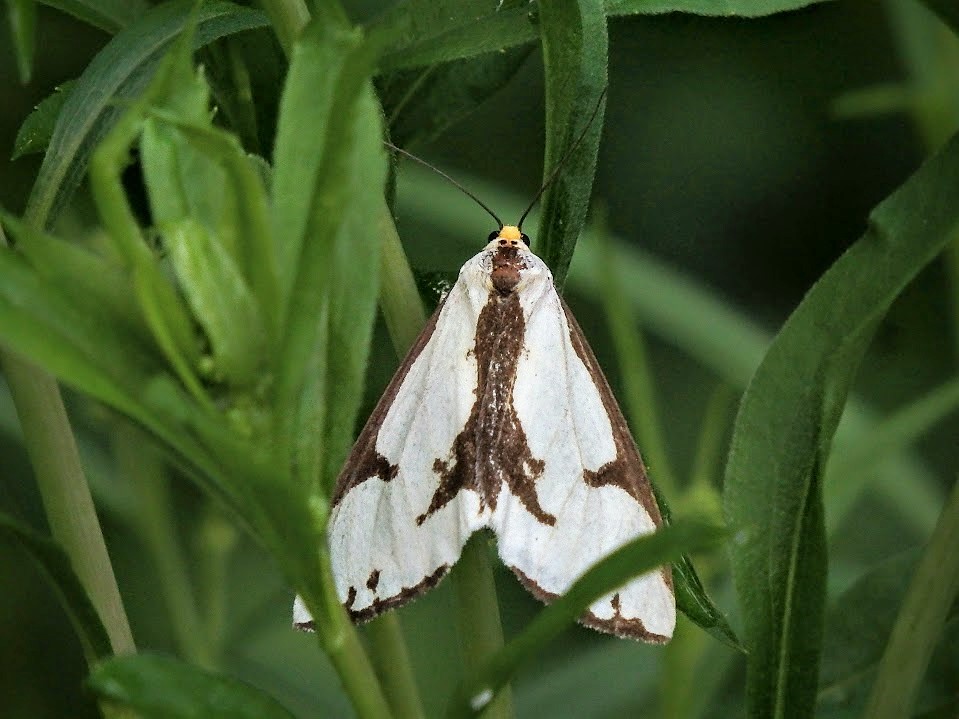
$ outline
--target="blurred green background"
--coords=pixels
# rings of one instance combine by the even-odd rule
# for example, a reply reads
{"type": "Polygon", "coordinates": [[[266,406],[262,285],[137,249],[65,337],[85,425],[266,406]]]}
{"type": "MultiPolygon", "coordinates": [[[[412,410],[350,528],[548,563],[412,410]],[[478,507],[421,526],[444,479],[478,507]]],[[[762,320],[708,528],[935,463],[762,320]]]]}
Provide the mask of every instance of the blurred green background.
{"type": "MultiPolygon", "coordinates": [[[[914,114],[882,110],[884,94],[861,95],[862,88],[907,84],[915,64],[907,39],[916,27],[932,27],[927,51],[946,59],[944,87],[959,88],[959,61],[948,34],[912,2],[826,2],[803,10],[757,20],[715,19],[678,15],[611,20],[608,107],[593,196],[606,210],[609,233],[650,253],[772,335],[823,270],[864,230],[868,211],[909,176],[959,112],[944,106],[936,131],[917,127],[914,114]]],[[[196,581],[218,583],[192,550],[198,543],[221,542],[228,548],[221,668],[268,689],[303,716],[349,715],[334,676],[314,641],[289,630],[290,593],[263,552],[230,526],[192,485],[177,476],[173,484],[177,524],[196,581]]],[[[0,543],[0,715],[12,717],[95,717],[95,705],[80,687],[85,670],[78,641],[49,587],[19,549],[0,543]]],[[[521,205],[535,194],[542,176],[543,84],[537,49],[505,89],[433,143],[410,148],[477,190],[492,184],[521,205]]],[[[610,639],[576,628],[524,675],[513,690],[521,716],[624,716],[645,705],[663,650],[610,639]]],[[[958,340],[948,298],[956,291],[945,263],[936,261],[912,284],[883,322],[860,374],[855,393],[881,416],[955,375],[958,340]]],[[[111,439],[120,419],[68,392],[68,401],[138,647],[176,652],[166,606],[136,520],[143,495],[131,490],[111,456],[111,439]]],[[[35,75],[26,87],[19,83],[5,19],[0,34],[0,205],[21,212],[39,163],[39,155],[8,161],[18,127],[33,107],[56,86],[77,76],[109,37],[49,8],[40,7],[35,75]]],[[[651,358],[670,456],[682,478],[690,471],[704,409],[718,383],[715,374],[665,338],[649,335],[651,358]]],[[[878,560],[923,541],[935,517],[877,501],[867,491],[832,543],[830,586],[837,592],[878,560]]],[[[447,186],[438,184],[428,203],[462,206],[462,228],[453,236],[403,201],[410,187],[399,172],[398,227],[417,270],[454,272],[492,229],[486,216],[447,186]]],[[[458,649],[452,620],[444,623],[449,587],[443,586],[401,612],[419,677],[450,686],[456,675],[458,649]]],[[[9,396],[0,385],[0,508],[42,529],[45,522],[9,396]]],[[[955,415],[921,438],[913,451],[934,483],[944,488],[956,477],[955,415]]],[[[578,292],[573,282],[570,301],[615,389],[622,387],[598,299],[578,292]]],[[[504,570],[497,577],[507,636],[527,621],[537,606],[504,570]]],[[[368,407],[375,399],[398,362],[383,328],[379,328],[369,374],[368,407]]],[[[734,662],[719,687],[730,703],[718,703],[714,717],[735,712],[743,682],[734,662]]],[[[717,600],[736,619],[724,559],[713,557],[710,566],[717,600]]],[[[63,223],[68,231],[80,231],[94,221],[82,191],[63,223]]],[[[372,17],[377,4],[353,4],[353,18],[372,17]]],[[[426,695],[427,707],[436,713],[446,697],[426,695]]]]}

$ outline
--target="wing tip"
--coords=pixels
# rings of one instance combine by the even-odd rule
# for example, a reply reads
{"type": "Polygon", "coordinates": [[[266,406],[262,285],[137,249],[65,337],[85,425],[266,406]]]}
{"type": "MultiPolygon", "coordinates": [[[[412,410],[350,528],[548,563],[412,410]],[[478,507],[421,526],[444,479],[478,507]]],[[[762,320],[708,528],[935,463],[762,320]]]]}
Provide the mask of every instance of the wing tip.
{"type": "MultiPolygon", "coordinates": [[[[664,644],[670,641],[672,637],[672,631],[668,634],[659,634],[647,630],[641,619],[625,617],[618,613],[618,592],[613,599],[613,606],[617,611],[611,619],[602,619],[595,615],[592,611],[588,611],[577,619],[578,623],[595,630],[622,638],[632,639],[654,644],[664,644]]],[[[515,566],[510,567],[521,583],[534,597],[547,604],[557,598],[558,594],[544,590],[541,586],[515,566]]],[[[672,581],[667,581],[668,586],[672,592],[672,581]]],[[[664,578],[670,577],[667,568],[664,578]]]]}
{"type": "Polygon", "coordinates": [[[357,610],[353,609],[352,605],[355,600],[355,589],[351,587],[347,601],[344,605],[352,621],[357,624],[368,622],[386,611],[400,607],[415,599],[438,584],[446,575],[449,571],[451,565],[443,564],[432,573],[413,586],[402,588],[398,593],[382,599],[375,596],[372,602],[367,606],[357,610]]]}

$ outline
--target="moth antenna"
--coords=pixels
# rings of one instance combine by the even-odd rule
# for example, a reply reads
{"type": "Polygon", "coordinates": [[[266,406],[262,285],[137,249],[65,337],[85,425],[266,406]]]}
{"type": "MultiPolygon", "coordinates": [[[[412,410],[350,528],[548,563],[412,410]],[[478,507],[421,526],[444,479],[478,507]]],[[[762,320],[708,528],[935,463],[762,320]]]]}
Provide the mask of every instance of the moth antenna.
{"type": "Polygon", "coordinates": [[[566,163],[584,139],[591,127],[596,117],[608,90],[608,85],[603,90],[584,128],[579,136],[566,152],[556,165],[548,178],[540,188],[527,208],[521,216],[517,224],[517,228],[521,229],[523,223],[527,216],[545,192],[557,178],[564,167],[566,163]]]}
{"type": "Polygon", "coordinates": [[[446,173],[419,157],[395,145],[388,141],[384,140],[383,144],[392,150],[422,165],[436,173],[453,185],[470,198],[488,213],[498,224],[500,229],[505,225],[494,212],[474,194],[456,180],[446,173]]]}

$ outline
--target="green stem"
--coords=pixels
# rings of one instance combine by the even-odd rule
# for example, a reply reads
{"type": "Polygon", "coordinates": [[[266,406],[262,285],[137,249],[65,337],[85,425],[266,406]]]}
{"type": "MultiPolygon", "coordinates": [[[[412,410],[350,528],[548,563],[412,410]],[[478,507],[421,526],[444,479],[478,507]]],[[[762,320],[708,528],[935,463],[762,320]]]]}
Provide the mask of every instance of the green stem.
{"type": "Polygon", "coordinates": [[[303,597],[315,620],[314,624],[322,646],[333,664],[357,715],[363,719],[386,719],[393,716],[382,690],[380,682],[352,624],[336,594],[328,550],[325,546],[320,548],[319,557],[322,596],[318,598],[303,597]]]}
{"type": "MultiPolygon", "coordinates": [[[[87,481],[83,473],[80,457],[57,383],[51,375],[11,352],[0,350],[0,368],[6,379],[23,431],[24,443],[32,464],[52,535],[69,556],[74,569],[87,592],[109,636],[115,654],[135,653],[136,649],[87,481]]],[[[45,217],[34,217],[31,225],[43,227],[45,217]]],[[[5,235],[0,227],[0,248],[7,248],[5,235]]]]}
{"type": "Polygon", "coordinates": [[[201,564],[200,578],[199,582],[203,619],[214,664],[219,664],[222,653],[222,649],[227,633],[227,599],[228,561],[237,542],[237,529],[224,517],[223,513],[215,503],[208,500],[205,515],[201,525],[197,546],[197,550],[201,564]]]}
{"type": "Polygon", "coordinates": [[[387,698],[396,716],[405,719],[422,719],[425,715],[416,686],[411,663],[400,623],[395,613],[388,613],[379,617],[368,625],[366,632],[370,645],[370,656],[387,698]]]}
{"type": "Polygon", "coordinates": [[[310,13],[304,0],[260,0],[260,4],[269,17],[277,37],[287,57],[290,57],[293,46],[300,33],[310,19],[310,13]]]}
{"type": "Polygon", "coordinates": [[[168,480],[159,453],[141,431],[125,422],[119,426],[114,439],[114,450],[120,472],[128,478],[138,500],[134,520],[157,571],[159,590],[164,599],[178,649],[187,660],[209,669],[215,669],[215,663],[205,628],[199,616],[183,551],[177,539],[177,531],[168,480]]]}
{"type": "Polygon", "coordinates": [[[417,289],[412,271],[396,229],[392,216],[384,200],[379,217],[379,228],[383,243],[381,251],[381,274],[380,307],[393,343],[399,356],[405,355],[426,323],[427,317],[417,289]]]}
{"type": "Polygon", "coordinates": [[[59,389],[53,377],[17,356],[5,351],[0,356],[0,367],[7,380],[23,431],[24,443],[30,457],[52,535],[69,556],[74,569],[90,597],[109,636],[115,654],[135,653],[136,649],[88,485],[83,473],[78,452],[59,389]]]}
{"type": "MultiPolygon", "coordinates": [[[[487,552],[488,542],[486,534],[474,534],[468,541],[451,575],[455,597],[456,613],[465,671],[468,677],[476,675],[484,666],[489,658],[503,648],[504,642],[492,570],[487,552]]],[[[514,716],[510,691],[507,685],[484,710],[484,719],[508,719],[514,716]]]]}
{"type": "Polygon", "coordinates": [[[949,610],[959,591],[959,510],[959,482],[956,482],[921,558],[903,602],[881,661],[868,703],[862,717],[866,719],[892,719],[911,715],[916,692],[941,633],[949,610]]]}
{"type": "Polygon", "coordinates": [[[689,491],[715,491],[717,477],[722,465],[724,442],[731,424],[731,410],[738,395],[729,384],[721,383],[712,393],[704,413],[692,469],[690,473],[689,491]]]}

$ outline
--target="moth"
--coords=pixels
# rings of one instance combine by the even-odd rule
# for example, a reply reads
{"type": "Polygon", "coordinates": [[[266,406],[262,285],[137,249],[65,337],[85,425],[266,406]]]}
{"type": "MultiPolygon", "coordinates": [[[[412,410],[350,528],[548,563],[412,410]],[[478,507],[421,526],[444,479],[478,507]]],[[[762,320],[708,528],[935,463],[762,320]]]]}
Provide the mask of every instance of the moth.
{"type": "MultiPolygon", "coordinates": [[[[467,262],[402,363],[359,436],[338,479],[332,501],[328,532],[333,573],[339,598],[355,621],[365,621],[411,600],[438,583],[458,559],[470,534],[485,528],[495,533],[499,556],[533,595],[545,603],[562,594],[591,566],[628,541],[661,527],[662,519],[643,464],[624,417],[579,326],[555,288],[549,267],[529,249],[529,239],[521,230],[518,226],[500,224],[482,251],[467,262]]],[[[670,568],[662,567],[637,578],[591,605],[579,621],[596,630],[656,643],[668,642],[675,625],[675,604],[670,568]]],[[[294,625],[310,630],[313,620],[298,598],[294,608],[294,625]]]]}

